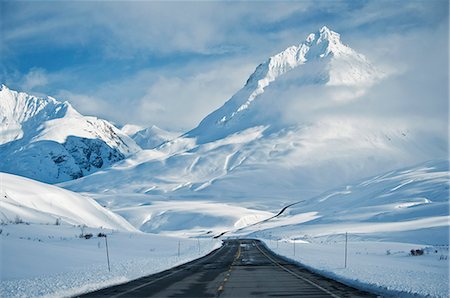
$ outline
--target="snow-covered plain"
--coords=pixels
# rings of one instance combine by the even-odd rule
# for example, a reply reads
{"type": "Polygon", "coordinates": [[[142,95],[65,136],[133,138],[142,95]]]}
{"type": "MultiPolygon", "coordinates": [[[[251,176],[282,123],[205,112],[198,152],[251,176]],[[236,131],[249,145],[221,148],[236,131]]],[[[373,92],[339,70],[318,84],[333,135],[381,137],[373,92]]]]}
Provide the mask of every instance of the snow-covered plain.
{"type": "Polygon", "coordinates": [[[60,225],[24,224],[9,224],[0,226],[1,238],[0,252],[1,256],[0,285],[0,297],[54,297],[71,296],[131,280],[146,275],[158,272],[200,257],[220,246],[221,241],[210,238],[204,239],[196,239],[178,238],[141,233],[137,233],[94,228],[84,228],[84,234],[91,233],[95,236],[90,239],[79,238],[81,231],[80,227],[65,224],[60,225]],[[105,243],[105,238],[97,238],[98,232],[107,234],[111,272],[108,271],[105,243]],[[181,248],[178,256],[178,244],[181,248]]]}
{"type": "Polygon", "coordinates": [[[347,265],[345,269],[345,235],[341,234],[333,237],[313,238],[306,240],[298,240],[284,239],[280,240],[268,239],[262,239],[268,247],[277,254],[299,263],[314,271],[347,284],[376,293],[382,296],[395,297],[449,297],[449,278],[448,267],[449,245],[432,245],[420,243],[411,243],[376,241],[368,241],[358,235],[348,235],[348,244],[347,265]],[[422,249],[426,252],[420,256],[410,256],[410,249],[422,249]]]}

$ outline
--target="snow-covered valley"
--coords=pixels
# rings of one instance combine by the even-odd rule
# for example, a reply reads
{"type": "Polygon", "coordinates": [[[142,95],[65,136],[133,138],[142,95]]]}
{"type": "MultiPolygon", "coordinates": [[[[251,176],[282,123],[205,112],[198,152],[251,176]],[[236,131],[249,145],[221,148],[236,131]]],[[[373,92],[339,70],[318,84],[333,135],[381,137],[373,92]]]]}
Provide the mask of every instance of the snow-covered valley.
{"type": "Polygon", "coordinates": [[[259,238],[276,253],[296,261],[316,271],[354,286],[383,295],[448,297],[449,199],[448,135],[440,135],[427,126],[398,118],[371,116],[365,111],[364,96],[385,83],[389,75],[378,69],[364,56],[343,43],[339,34],[324,26],[317,32],[309,34],[303,42],[274,55],[258,66],[242,88],[219,108],[208,115],[193,129],[183,134],[168,132],[154,126],[147,128],[128,124],[119,129],[108,121],[81,115],[69,103],[14,91],[3,85],[0,91],[0,181],[1,297],[70,296],[158,272],[203,255],[220,246],[220,239],[228,237],[259,238]],[[104,237],[97,237],[99,233],[107,235],[111,252],[111,272],[106,267],[104,237]],[[349,238],[348,267],[343,268],[341,255],[347,232],[349,238]],[[411,256],[411,249],[422,249],[423,255],[411,256]],[[360,109],[361,113],[348,113],[353,109],[360,109]]]}

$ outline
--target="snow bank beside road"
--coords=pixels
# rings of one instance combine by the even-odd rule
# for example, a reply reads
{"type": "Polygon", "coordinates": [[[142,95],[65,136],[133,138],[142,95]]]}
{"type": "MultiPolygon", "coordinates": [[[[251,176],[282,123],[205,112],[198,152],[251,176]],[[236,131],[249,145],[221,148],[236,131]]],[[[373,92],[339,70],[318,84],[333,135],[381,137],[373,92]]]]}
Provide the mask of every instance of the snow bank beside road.
{"type": "Polygon", "coordinates": [[[278,241],[262,239],[269,248],[277,254],[300,263],[316,272],[350,285],[383,295],[401,297],[421,296],[432,297],[449,297],[449,274],[448,261],[449,249],[448,245],[436,246],[426,246],[419,244],[350,240],[348,244],[348,255],[347,268],[344,267],[345,259],[345,243],[342,235],[339,239],[330,240],[322,239],[317,239],[306,241],[292,241],[284,240],[278,241]],[[418,256],[410,256],[410,249],[424,249],[424,255],[418,256]]]}
{"type": "Polygon", "coordinates": [[[10,224],[0,226],[1,231],[1,266],[0,297],[57,297],[75,295],[105,287],[113,284],[122,283],[143,276],[162,271],[205,255],[214,249],[220,246],[221,241],[209,239],[185,239],[140,233],[114,232],[110,230],[86,228],[84,232],[94,234],[91,239],[79,238],[80,228],[66,225],[10,224]],[[99,232],[107,233],[111,268],[111,272],[108,272],[105,247],[105,239],[96,237],[99,232]],[[178,245],[180,245],[180,254],[178,257],[178,245]]]}

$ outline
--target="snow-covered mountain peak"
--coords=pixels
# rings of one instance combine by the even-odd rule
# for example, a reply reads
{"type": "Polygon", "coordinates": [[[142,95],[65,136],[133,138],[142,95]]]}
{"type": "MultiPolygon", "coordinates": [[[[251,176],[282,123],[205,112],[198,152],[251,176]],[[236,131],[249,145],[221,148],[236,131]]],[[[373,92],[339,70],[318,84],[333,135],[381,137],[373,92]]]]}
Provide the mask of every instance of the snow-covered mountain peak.
{"type": "Polygon", "coordinates": [[[308,46],[312,46],[315,44],[339,44],[341,43],[340,38],[340,34],[331,30],[327,27],[323,26],[320,30],[314,33],[310,33],[306,39],[305,42],[308,46]]]}
{"type": "Polygon", "coordinates": [[[109,122],[93,117],[82,116],[68,101],[62,102],[50,96],[39,97],[11,90],[4,85],[0,91],[0,155],[5,156],[0,165],[0,171],[17,174],[47,182],[58,182],[80,177],[111,164],[141,149],[136,143],[109,122]]]}
{"type": "MultiPolygon", "coordinates": [[[[298,45],[291,46],[271,57],[257,67],[244,86],[220,108],[206,117],[195,129],[187,133],[187,136],[197,137],[202,142],[215,139],[257,125],[272,126],[277,116],[269,113],[264,121],[258,111],[266,111],[271,110],[270,105],[276,104],[273,110],[278,110],[282,104],[283,97],[276,101],[264,99],[263,93],[269,88],[276,93],[276,88],[271,85],[294,85],[298,87],[310,85],[337,86],[365,88],[382,77],[379,71],[363,56],[341,42],[341,36],[324,25],[318,32],[309,34],[303,42],[298,45]],[[262,108],[250,108],[255,105],[262,108]]],[[[303,100],[300,93],[297,100],[303,100]]]]}
{"type": "Polygon", "coordinates": [[[279,76],[304,63],[310,60],[327,58],[329,55],[334,56],[338,56],[342,54],[353,54],[358,55],[351,48],[341,43],[340,34],[330,30],[327,26],[323,26],[318,32],[309,34],[305,40],[297,46],[295,45],[289,47],[283,51],[271,57],[265,62],[259,65],[255,71],[248,80],[247,85],[251,85],[256,83],[257,87],[264,88],[267,86],[279,76]]]}
{"type": "Polygon", "coordinates": [[[340,39],[340,34],[329,29],[328,27],[324,26],[313,36],[318,36],[310,43],[312,47],[317,47],[314,51],[314,49],[309,52],[310,59],[315,56],[315,58],[323,58],[329,55],[336,56],[343,54],[352,54],[353,50],[349,47],[343,44],[340,39]]]}
{"type": "Polygon", "coordinates": [[[324,26],[318,31],[319,37],[317,43],[327,41],[335,43],[340,43],[340,34],[331,30],[326,26],[324,26]]]}

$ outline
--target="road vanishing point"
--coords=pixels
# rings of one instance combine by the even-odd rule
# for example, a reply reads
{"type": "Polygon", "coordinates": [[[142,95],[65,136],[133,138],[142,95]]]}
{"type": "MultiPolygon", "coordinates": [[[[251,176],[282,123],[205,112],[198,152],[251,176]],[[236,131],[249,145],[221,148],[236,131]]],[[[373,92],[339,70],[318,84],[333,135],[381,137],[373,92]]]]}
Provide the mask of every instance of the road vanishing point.
{"type": "Polygon", "coordinates": [[[247,239],[232,239],[223,241],[223,245],[206,256],[162,272],[144,277],[122,284],[103,289],[83,295],[79,297],[226,297],[244,298],[249,297],[376,297],[375,295],[353,288],[311,272],[274,254],[263,245],[259,240],[247,239]]]}

